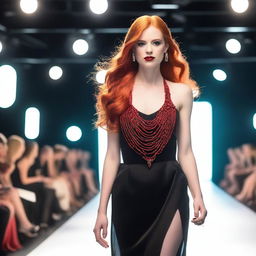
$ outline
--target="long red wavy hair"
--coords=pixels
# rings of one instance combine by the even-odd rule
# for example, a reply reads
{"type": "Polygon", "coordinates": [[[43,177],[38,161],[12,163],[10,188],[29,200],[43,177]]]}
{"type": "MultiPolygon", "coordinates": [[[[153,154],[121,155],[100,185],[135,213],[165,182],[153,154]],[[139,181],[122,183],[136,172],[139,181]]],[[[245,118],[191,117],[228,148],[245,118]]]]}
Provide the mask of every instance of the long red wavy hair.
{"type": "Polygon", "coordinates": [[[138,62],[132,62],[132,49],[136,42],[140,37],[144,30],[151,25],[159,29],[162,33],[165,41],[169,46],[168,51],[169,61],[167,62],[162,61],[160,68],[161,73],[164,79],[174,82],[184,83],[190,86],[194,90],[200,93],[199,87],[195,81],[190,76],[190,70],[189,65],[179,48],[178,44],[172,36],[171,33],[166,24],[159,16],[151,16],[145,15],[137,18],[131,25],[127,33],[123,42],[118,46],[116,48],[113,55],[107,60],[99,62],[95,65],[95,69],[99,71],[103,69],[107,70],[105,78],[105,83],[98,85],[98,91],[95,95],[96,99],[96,111],[97,119],[94,123],[94,128],[101,127],[110,132],[119,132],[119,117],[122,112],[126,110],[129,105],[128,99],[132,89],[133,84],[138,68],[138,62]]]}

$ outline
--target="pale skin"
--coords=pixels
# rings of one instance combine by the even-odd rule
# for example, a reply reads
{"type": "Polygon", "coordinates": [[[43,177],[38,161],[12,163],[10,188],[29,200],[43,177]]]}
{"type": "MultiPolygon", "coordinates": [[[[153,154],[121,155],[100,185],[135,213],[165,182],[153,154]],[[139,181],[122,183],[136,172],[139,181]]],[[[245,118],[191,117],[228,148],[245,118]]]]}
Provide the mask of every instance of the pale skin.
{"type": "MultiPolygon", "coordinates": [[[[164,101],[163,78],[160,69],[160,63],[163,61],[164,55],[170,45],[165,44],[161,30],[151,26],[144,30],[140,38],[135,45],[133,49],[136,60],[139,64],[139,68],[135,78],[132,94],[132,104],[136,109],[145,114],[150,114],[155,112],[162,106],[164,101]],[[152,56],[156,58],[153,61],[147,62],[143,59],[147,56],[152,56]]],[[[192,91],[188,85],[184,84],[167,81],[170,91],[172,101],[178,111],[179,117],[179,122],[177,126],[177,136],[178,152],[177,159],[181,166],[188,181],[188,185],[193,198],[194,215],[195,217],[191,220],[194,224],[199,225],[203,224],[207,214],[201,191],[196,163],[191,144],[190,121],[192,109],[193,101],[192,91]]],[[[107,137],[107,150],[103,167],[102,184],[98,214],[95,226],[93,230],[97,242],[105,248],[109,247],[108,242],[104,239],[107,235],[107,228],[108,222],[106,214],[108,202],[120,161],[120,150],[119,137],[118,133],[112,133],[108,132],[107,137]]]]}

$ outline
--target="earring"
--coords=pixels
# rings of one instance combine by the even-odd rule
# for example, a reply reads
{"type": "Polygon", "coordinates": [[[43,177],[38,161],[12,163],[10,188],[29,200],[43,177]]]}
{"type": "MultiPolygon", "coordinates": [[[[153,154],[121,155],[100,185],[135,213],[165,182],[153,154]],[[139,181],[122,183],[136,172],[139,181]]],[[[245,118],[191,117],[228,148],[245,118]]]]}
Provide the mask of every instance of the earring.
{"type": "Polygon", "coordinates": [[[165,52],[165,62],[168,62],[168,52],[165,52]]]}
{"type": "Polygon", "coordinates": [[[132,59],[134,63],[136,61],[134,53],[132,53],[132,59]]]}

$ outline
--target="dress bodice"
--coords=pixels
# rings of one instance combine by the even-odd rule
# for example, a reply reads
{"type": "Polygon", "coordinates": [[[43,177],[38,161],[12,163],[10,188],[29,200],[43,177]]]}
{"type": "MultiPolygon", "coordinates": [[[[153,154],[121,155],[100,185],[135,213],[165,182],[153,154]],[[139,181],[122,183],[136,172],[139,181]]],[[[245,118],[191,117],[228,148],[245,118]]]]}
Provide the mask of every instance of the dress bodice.
{"type": "MultiPolygon", "coordinates": [[[[123,161],[126,164],[142,163],[146,163],[146,161],[130,147],[125,138],[121,130],[119,133],[120,147],[122,155],[123,161]]],[[[155,162],[171,160],[176,160],[176,131],[178,115],[177,113],[176,118],[175,127],[172,135],[168,142],[161,153],[157,155],[156,159],[153,161],[155,162]]],[[[143,113],[139,112],[139,115],[145,119],[149,120],[155,117],[155,116],[157,112],[154,113],[150,115],[147,115],[143,113]]]]}
{"type": "Polygon", "coordinates": [[[124,163],[130,164],[147,163],[148,167],[151,167],[152,162],[172,160],[176,160],[176,128],[178,113],[171,99],[169,88],[165,80],[163,80],[164,84],[165,98],[165,102],[159,110],[149,115],[143,113],[137,110],[132,104],[132,93],[130,94],[128,107],[120,116],[120,128],[119,135],[121,151],[124,163]]]}

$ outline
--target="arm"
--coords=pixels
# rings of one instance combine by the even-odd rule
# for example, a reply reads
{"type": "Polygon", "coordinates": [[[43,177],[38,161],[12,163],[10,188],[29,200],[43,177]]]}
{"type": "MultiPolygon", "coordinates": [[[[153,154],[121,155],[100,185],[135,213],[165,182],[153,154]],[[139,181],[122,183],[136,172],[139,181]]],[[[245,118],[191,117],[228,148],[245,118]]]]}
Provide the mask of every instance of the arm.
{"type": "Polygon", "coordinates": [[[120,151],[119,138],[119,134],[117,133],[112,133],[108,132],[107,146],[107,150],[103,166],[102,184],[100,200],[98,211],[98,213],[101,213],[106,214],[107,212],[107,207],[112,188],[120,162],[120,151]]]}
{"type": "Polygon", "coordinates": [[[189,188],[194,199],[202,197],[199,181],[198,173],[195,158],[192,149],[191,142],[190,120],[192,111],[193,99],[192,91],[187,85],[182,85],[179,91],[180,97],[183,100],[181,108],[179,112],[179,121],[177,129],[178,153],[178,160],[187,178],[188,182],[189,188]]]}
{"type": "Polygon", "coordinates": [[[48,165],[49,177],[50,177],[54,178],[58,176],[57,173],[58,173],[54,162],[54,159],[49,159],[48,161],[47,159],[48,165]]]}
{"type": "Polygon", "coordinates": [[[43,182],[43,179],[41,175],[39,176],[29,177],[28,174],[28,168],[29,168],[26,164],[25,162],[20,161],[18,164],[19,170],[18,170],[20,173],[20,177],[21,181],[24,185],[38,182],[43,182]]]}

